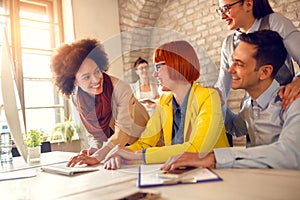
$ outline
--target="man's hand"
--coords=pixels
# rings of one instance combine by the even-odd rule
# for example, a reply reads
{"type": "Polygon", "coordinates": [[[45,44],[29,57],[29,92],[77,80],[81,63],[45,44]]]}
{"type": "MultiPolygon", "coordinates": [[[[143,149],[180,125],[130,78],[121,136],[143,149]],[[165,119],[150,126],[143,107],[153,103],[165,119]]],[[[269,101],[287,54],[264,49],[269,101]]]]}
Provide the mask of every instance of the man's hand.
{"type": "Polygon", "coordinates": [[[165,171],[173,170],[179,167],[185,167],[189,166],[194,167],[210,167],[215,166],[216,160],[215,162],[215,157],[213,153],[203,154],[205,153],[198,153],[184,152],[184,153],[174,156],[170,157],[162,167],[161,170],[167,170],[165,171]]]}
{"type": "Polygon", "coordinates": [[[292,82],[288,84],[279,91],[278,94],[282,100],[282,108],[285,109],[286,109],[289,104],[297,98],[299,98],[300,96],[300,78],[298,77],[296,77],[292,82]]]}

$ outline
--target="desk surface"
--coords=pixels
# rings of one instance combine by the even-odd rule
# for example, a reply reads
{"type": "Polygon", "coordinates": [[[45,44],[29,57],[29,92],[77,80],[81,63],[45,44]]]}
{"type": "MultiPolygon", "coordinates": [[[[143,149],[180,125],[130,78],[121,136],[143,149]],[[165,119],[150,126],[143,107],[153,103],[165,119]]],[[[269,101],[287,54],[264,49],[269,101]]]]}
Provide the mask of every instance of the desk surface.
{"type": "Polygon", "coordinates": [[[46,165],[49,165],[59,163],[67,162],[70,158],[72,156],[76,155],[76,153],[69,152],[65,152],[55,151],[54,152],[44,153],[41,154],[41,158],[40,162],[27,164],[21,156],[17,157],[13,157],[13,164],[11,165],[0,165],[0,173],[8,171],[12,171],[28,169],[35,168],[46,165]]]}
{"type": "MultiPolygon", "coordinates": [[[[0,181],[0,191],[1,199],[28,199],[32,200],[39,199],[99,199],[116,199],[139,190],[136,186],[137,170],[129,169],[124,169],[113,171],[104,170],[101,165],[99,171],[91,172],[70,177],[56,174],[52,174],[40,171],[40,166],[56,162],[67,161],[74,153],[60,152],[43,153],[40,165],[27,166],[21,158],[14,158],[14,167],[20,170],[37,170],[37,177],[19,179],[4,181],[0,181]]],[[[256,199],[299,199],[300,193],[300,171],[264,169],[216,169],[215,172],[224,180],[219,182],[211,182],[194,184],[154,187],[142,190],[147,191],[161,192],[161,199],[223,199],[247,199],[251,200],[256,199]]]]}

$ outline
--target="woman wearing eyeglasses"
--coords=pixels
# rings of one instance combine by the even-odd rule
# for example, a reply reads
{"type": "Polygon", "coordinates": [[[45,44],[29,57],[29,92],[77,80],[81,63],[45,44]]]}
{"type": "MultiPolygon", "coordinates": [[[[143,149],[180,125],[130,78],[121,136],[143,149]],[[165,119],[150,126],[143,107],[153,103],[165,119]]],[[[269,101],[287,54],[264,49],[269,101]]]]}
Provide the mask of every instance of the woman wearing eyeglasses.
{"type": "Polygon", "coordinates": [[[90,148],[82,150],[80,154],[70,159],[67,165],[72,166],[85,161],[91,155],[97,157],[97,162],[103,160],[108,152],[117,144],[124,145],[131,144],[137,140],[144,129],[149,117],[145,109],[136,99],[133,94],[129,85],[115,77],[108,75],[106,72],[108,68],[108,59],[102,44],[95,39],[83,39],[70,44],[65,44],[61,46],[53,56],[51,62],[51,68],[53,75],[53,80],[55,85],[61,93],[72,100],[80,116],[82,122],[89,134],[89,142],[90,148]]]}
{"type": "Polygon", "coordinates": [[[269,0],[220,0],[217,12],[222,20],[224,21],[230,30],[236,30],[234,34],[227,37],[223,42],[221,52],[220,71],[218,80],[215,86],[221,91],[224,102],[227,100],[231,84],[231,74],[227,71],[233,62],[231,56],[235,48],[239,42],[238,37],[241,33],[249,33],[263,29],[269,29],[278,32],[283,37],[285,46],[289,54],[285,63],[274,78],[282,85],[286,85],[279,93],[281,98],[283,99],[282,104],[283,108],[286,108],[290,102],[296,98],[300,97],[300,71],[294,79],[295,72],[291,61],[292,57],[300,67],[300,32],[295,27],[290,20],[278,13],[274,13],[268,1],[269,0]]]}
{"type": "Polygon", "coordinates": [[[178,154],[182,152],[202,152],[206,153],[211,152],[213,148],[226,147],[229,145],[224,129],[220,99],[217,91],[210,88],[205,88],[194,82],[200,77],[200,64],[195,51],[191,45],[185,41],[173,41],[162,45],[154,51],[155,70],[153,75],[165,91],[160,97],[155,110],[139,140],[133,144],[127,147],[117,146],[111,150],[104,161],[104,168],[109,169],[116,169],[121,167],[121,163],[131,163],[135,161],[143,162],[147,164],[156,163],[163,163],[170,157],[178,154]]]}
{"type": "Polygon", "coordinates": [[[158,88],[158,84],[152,80],[150,78],[150,71],[148,62],[144,59],[140,57],[135,61],[134,66],[134,68],[136,73],[139,77],[139,79],[134,83],[130,84],[135,96],[139,101],[145,107],[148,112],[150,116],[152,115],[156,105],[156,102],[159,97],[158,88]]]}

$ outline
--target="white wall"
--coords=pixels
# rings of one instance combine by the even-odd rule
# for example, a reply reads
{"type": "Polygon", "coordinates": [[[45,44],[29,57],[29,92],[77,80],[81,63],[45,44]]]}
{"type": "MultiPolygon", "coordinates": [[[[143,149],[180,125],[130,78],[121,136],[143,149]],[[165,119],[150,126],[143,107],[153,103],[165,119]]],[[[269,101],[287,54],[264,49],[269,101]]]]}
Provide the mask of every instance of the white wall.
{"type": "Polygon", "coordinates": [[[76,40],[88,37],[94,37],[100,40],[104,45],[104,47],[108,55],[110,64],[109,74],[111,74],[117,77],[122,78],[123,74],[123,65],[121,51],[121,44],[119,24],[118,4],[118,0],[72,0],[73,14],[75,36],[75,40],[76,40]]]}

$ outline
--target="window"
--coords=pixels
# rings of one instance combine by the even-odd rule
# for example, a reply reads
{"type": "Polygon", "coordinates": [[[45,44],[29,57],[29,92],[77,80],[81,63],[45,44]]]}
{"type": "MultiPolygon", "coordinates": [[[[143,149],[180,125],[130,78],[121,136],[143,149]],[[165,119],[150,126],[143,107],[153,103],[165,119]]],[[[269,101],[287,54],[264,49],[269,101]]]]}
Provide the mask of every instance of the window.
{"type": "MultiPolygon", "coordinates": [[[[63,97],[57,94],[52,84],[50,66],[50,58],[53,52],[63,40],[61,12],[61,0],[0,0],[0,23],[1,27],[6,27],[14,63],[15,77],[24,116],[25,125],[27,130],[34,129],[41,129],[48,133],[50,132],[56,123],[64,121],[69,115],[69,104],[63,97]]],[[[2,39],[0,42],[2,46],[2,39]]]]}

